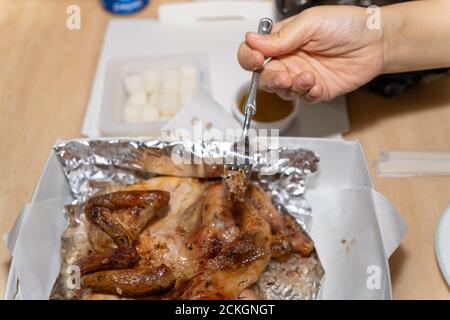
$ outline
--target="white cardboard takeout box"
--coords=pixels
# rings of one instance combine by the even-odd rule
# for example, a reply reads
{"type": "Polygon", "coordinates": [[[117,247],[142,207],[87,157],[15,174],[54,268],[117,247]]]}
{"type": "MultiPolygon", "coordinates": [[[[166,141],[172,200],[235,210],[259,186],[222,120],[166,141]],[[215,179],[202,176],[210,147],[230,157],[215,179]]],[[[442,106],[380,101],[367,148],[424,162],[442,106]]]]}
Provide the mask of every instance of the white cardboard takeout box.
{"type": "MultiPolygon", "coordinates": [[[[313,239],[326,274],[319,295],[323,299],[392,299],[388,258],[398,246],[406,230],[406,226],[389,201],[374,189],[361,146],[358,142],[327,139],[295,138],[281,138],[280,145],[288,147],[303,147],[317,152],[320,156],[319,171],[308,179],[306,197],[313,209],[313,220],[310,234],[313,239]]],[[[60,270],[60,258],[61,236],[67,223],[63,213],[63,206],[71,202],[71,195],[59,162],[53,152],[51,152],[34,194],[31,202],[23,209],[12,230],[5,238],[13,257],[4,299],[47,299],[60,270]]]]}

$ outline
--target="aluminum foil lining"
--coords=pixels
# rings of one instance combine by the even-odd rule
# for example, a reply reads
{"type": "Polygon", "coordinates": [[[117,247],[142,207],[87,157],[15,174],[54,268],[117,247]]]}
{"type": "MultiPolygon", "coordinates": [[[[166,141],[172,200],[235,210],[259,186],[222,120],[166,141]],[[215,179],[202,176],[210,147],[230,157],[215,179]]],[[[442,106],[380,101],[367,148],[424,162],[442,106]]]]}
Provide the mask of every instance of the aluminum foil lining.
{"type": "MultiPolygon", "coordinates": [[[[55,152],[61,164],[76,204],[86,201],[86,199],[112,185],[124,185],[133,184],[156,175],[162,175],[185,176],[203,178],[220,178],[223,171],[223,164],[230,152],[232,146],[227,142],[213,142],[167,141],[136,139],[101,139],[95,140],[81,139],[57,143],[54,147],[55,152]],[[174,156],[178,156],[183,161],[173,162],[174,156]]],[[[277,158],[269,157],[274,150],[268,149],[252,153],[253,172],[252,179],[272,195],[272,201],[279,211],[291,214],[296,220],[308,232],[311,226],[312,212],[310,207],[304,197],[307,176],[317,170],[319,159],[317,154],[309,150],[298,148],[277,148],[277,158]]]]}
{"type": "MultiPolygon", "coordinates": [[[[165,175],[220,179],[223,172],[223,160],[230,154],[231,144],[223,142],[195,142],[177,141],[167,142],[154,140],[132,139],[101,139],[97,140],[75,140],[57,143],[54,148],[70,187],[71,192],[75,199],[72,205],[66,206],[66,213],[70,219],[69,225],[62,238],[62,258],[61,273],[53,288],[52,299],[73,299],[73,291],[66,288],[68,274],[64,270],[90,248],[87,233],[87,223],[81,213],[82,204],[92,195],[113,186],[134,184],[157,175],[165,175]],[[177,155],[189,160],[178,164],[171,160],[177,155]]],[[[274,150],[269,149],[252,153],[251,161],[253,165],[252,180],[260,185],[272,198],[272,202],[280,212],[291,214],[307,233],[310,229],[312,218],[312,211],[304,197],[307,176],[314,173],[318,168],[319,156],[312,151],[299,148],[277,148],[275,158],[269,156],[274,150]]],[[[297,255],[282,263],[272,260],[253,287],[254,291],[263,299],[316,299],[323,273],[323,269],[317,256],[314,252],[309,258],[303,258],[297,255]]]]}

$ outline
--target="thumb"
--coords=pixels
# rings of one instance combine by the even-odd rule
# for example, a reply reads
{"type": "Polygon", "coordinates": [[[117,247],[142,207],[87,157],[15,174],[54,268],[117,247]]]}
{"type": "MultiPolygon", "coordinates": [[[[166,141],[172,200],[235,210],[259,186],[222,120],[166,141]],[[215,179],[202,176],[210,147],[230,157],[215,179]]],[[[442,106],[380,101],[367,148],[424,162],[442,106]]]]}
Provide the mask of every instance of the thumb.
{"type": "MultiPolygon", "coordinates": [[[[286,24],[281,26],[280,28],[271,34],[265,35],[249,32],[246,35],[246,42],[249,47],[260,52],[267,57],[273,57],[286,54],[298,48],[307,42],[307,38],[306,33],[308,29],[306,25],[307,21],[303,19],[294,19],[286,24]]],[[[276,24],[274,28],[276,29],[276,24]]]]}

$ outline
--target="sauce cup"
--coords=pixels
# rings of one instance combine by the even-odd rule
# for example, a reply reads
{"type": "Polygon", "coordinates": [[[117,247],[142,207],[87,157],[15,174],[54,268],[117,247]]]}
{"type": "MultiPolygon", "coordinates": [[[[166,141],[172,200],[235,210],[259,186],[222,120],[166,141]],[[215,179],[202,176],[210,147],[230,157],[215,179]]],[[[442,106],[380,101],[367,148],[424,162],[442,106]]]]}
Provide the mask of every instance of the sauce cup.
{"type": "MultiPolygon", "coordinates": [[[[284,132],[289,128],[293,121],[298,115],[299,103],[299,99],[297,98],[289,102],[292,104],[292,108],[291,112],[285,115],[280,119],[273,121],[260,121],[256,120],[254,115],[251,122],[251,128],[258,129],[278,129],[280,134],[284,132]]],[[[249,85],[249,81],[240,87],[235,97],[235,102],[232,109],[233,116],[242,124],[243,124],[245,116],[241,110],[241,101],[244,95],[247,96],[249,85]]],[[[279,105],[270,105],[264,104],[264,99],[261,104],[261,99],[262,98],[258,99],[258,95],[260,94],[259,88],[257,96],[256,103],[257,112],[263,108],[272,108],[283,107],[279,105]]],[[[280,101],[280,104],[286,104],[287,102],[278,97],[275,98],[280,101]]]]}

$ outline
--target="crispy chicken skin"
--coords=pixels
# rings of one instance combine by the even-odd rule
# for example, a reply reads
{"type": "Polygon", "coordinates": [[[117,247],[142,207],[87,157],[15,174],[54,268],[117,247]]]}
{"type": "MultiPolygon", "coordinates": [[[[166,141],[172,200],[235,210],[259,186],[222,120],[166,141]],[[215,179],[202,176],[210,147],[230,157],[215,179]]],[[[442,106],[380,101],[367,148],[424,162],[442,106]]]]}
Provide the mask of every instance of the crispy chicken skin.
{"type": "Polygon", "coordinates": [[[96,292],[99,292],[111,294],[116,294],[127,297],[140,297],[161,294],[170,291],[175,284],[175,279],[170,269],[164,265],[160,265],[159,267],[147,268],[141,268],[118,270],[110,270],[97,272],[89,274],[83,277],[83,286],[87,287],[96,292]]]}
{"type": "Polygon", "coordinates": [[[310,255],[314,249],[314,245],[311,239],[305,234],[300,226],[296,222],[293,217],[288,214],[280,214],[272,204],[270,199],[261,188],[255,185],[250,185],[250,189],[247,195],[247,200],[271,226],[273,232],[278,235],[278,239],[287,238],[294,251],[305,257],[310,255]]]}
{"type": "Polygon", "coordinates": [[[149,221],[152,218],[157,214],[159,210],[165,207],[169,201],[171,194],[165,191],[157,190],[144,191],[140,190],[126,191],[121,191],[97,196],[89,200],[84,211],[89,222],[97,226],[107,233],[118,245],[128,246],[135,241],[149,221]]]}
{"type": "Polygon", "coordinates": [[[162,265],[157,268],[153,267],[140,270],[124,269],[133,267],[140,259],[135,247],[135,242],[142,230],[152,218],[156,216],[160,210],[166,206],[170,198],[170,193],[158,190],[136,191],[117,192],[96,196],[88,201],[85,208],[85,214],[88,221],[106,233],[116,243],[116,248],[90,255],[78,261],[84,287],[96,291],[111,293],[111,285],[115,283],[120,284],[119,290],[123,296],[136,296],[131,289],[131,284],[135,284],[137,292],[153,293],[163,291],[163,286],[172,288],[174,283],[167,279],[173,279],[173,275],[167,275],[172,272],[166,266],[162,265]],[[139,287],[138,282],[144,283],[139,287]],[[109,269],[122,269],[113,271],[109,269]]]}
{"type": "Polygon", "coordinates": [[[97,252],[79,260],[83,276],[81,288],[89,293],[107,294],[133,298],[182,299],[237,299],[241,293],[250,291],[249,286],[256,282],[272,258],[279,260],[295,253],[307,255],[313,250],[312,242],[290,216],[280,214],[273,206],[269,197],[257,186],[250,184],[244,200],[236,202],[225,195],[224,184],[220,181],[207,182],[192,178],[170,177],[157,177],[129,187],[93,198],[86,205],[85,214],[91,225],[89,237],[97,252]]]}
{"type": "Polygon", "coordinates": [[[203,261],[197,276],[190,280],[179,298],[186,299],[236,299],[243,290],[256,281],[269,262],[270,256],[271,233],[269,224],[257,214],[254,208],[243,203],[234,203],[223,195],[223,187],[221,183],[212,186],[208,189],[203,208],[202,223],[191,239],[198,249],[198,258],[203,261]]]}

